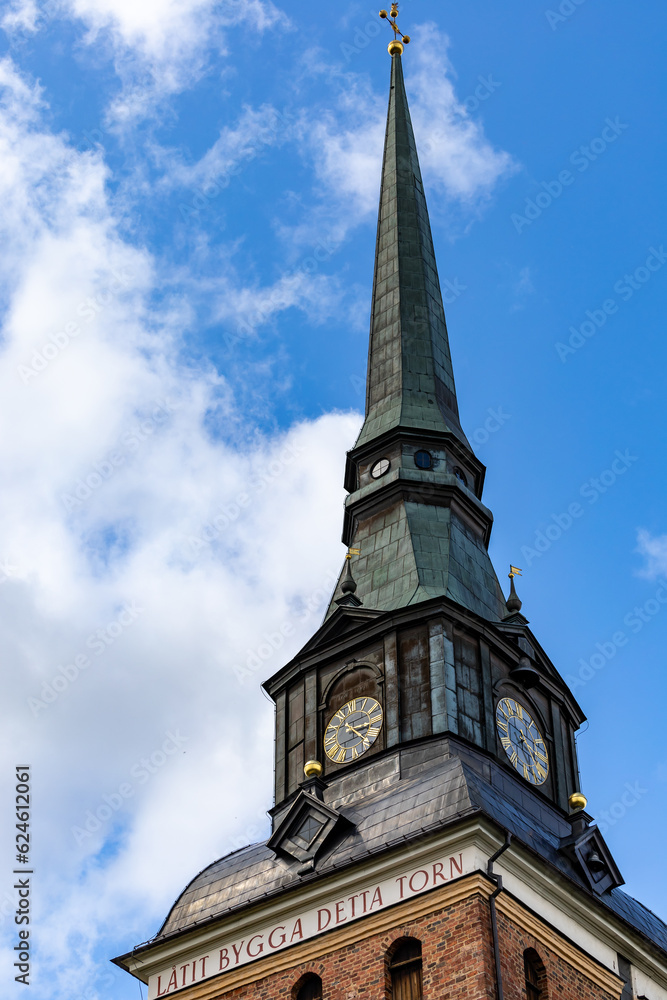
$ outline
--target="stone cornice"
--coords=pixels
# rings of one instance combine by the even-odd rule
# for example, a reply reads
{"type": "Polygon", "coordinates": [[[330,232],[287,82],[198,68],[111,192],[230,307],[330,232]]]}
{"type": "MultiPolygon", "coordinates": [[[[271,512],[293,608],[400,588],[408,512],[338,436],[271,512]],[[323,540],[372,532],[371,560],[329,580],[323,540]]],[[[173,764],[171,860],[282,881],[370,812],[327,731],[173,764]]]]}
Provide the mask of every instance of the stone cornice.
{"type": "Polygon", "coordinates": [[[448,474],[439,474],[439,479],[427,480],[408,470],[400,468],[385,479],[381,486],[373,484],[348,496],[345,502],[346,523],[349,527],[344,532],[343,542],[351,545],[354,535],[354,524],[358,521],[374,516],[398,502],[423,504],[429,506],[449,508],[478,535],[486,547],[489,543],[493,522],[493,514],[473,493],[461,486],[455,476],[448,474]]]}
{"type": "Polygon", "coordinates": [[[528,849],[514,842],[514,849],[505,853],[496,868],[501,871],[506,889],[529,908],[563,932],[569,921],[587,934],[594,937],[615,956],[619,952],[645,972],[662,988],[667,989],[667,954],[640,932],[603,904],[599,903],[565,876],[528,849]]]}
{"type": "Polygon", "coordinates": [[[479,483],[478,495],[481,498],[486,468],[470,450],[464,447],[460,440],[451,432],[440,433],[432,431],[407,427],[395,427],[361,446],[351,449],[347,454],[345,477],[345,488],[349,494],[356,491],[356,468],[358,464],[400,441],[416,443],[424,447],[445,445],[462,463],[472,465],[476,471],[479,483]]]}
{"type": "MultiPolygon", "coordinates": [[[[458,625],[471,630],[487,643],[495,653],[511,664],[519,663],[521,652],[501,627],[502,623],[489,622],[449,598],[442,596],[397,610],[382,613],[370,612],[374,616],[363,619],[363,614],[368,615],[368,608],[358,612],[359,624],[352,629],[320,645],[317,641],[317,632],[294,658],[261,685],[274,700],[279,692],[306,671],[335,659],[346,653],[355,645],[379,639],[390,629],[409,626],[416,621],[445,615],[458,625]]],[[[548,676],[542,670],[539,682],[550,695],[566,706],[572,717],[579,726],[586,719],[576,700],[530,629],[526,628],[525,633],[535,648],[540,661],[548,665],[554,676],[548,676]]]]}

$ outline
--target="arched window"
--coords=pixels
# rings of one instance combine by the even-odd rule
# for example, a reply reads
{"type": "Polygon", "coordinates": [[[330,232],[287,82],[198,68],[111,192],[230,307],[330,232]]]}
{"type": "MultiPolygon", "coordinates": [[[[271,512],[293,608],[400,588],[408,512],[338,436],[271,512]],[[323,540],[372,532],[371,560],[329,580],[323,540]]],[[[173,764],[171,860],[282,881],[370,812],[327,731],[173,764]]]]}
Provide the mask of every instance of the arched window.
{"type": "Polygon", "coordinates": [[[529,949],[524,952],[524,962],[526,994],[528,1000],[547,1000],[546,979],[546,970],[536,951],[532,949],[529,949]]]}
{"type": "Polygon", "coordinates": [[[391,956],[389,965],[391,977],[392,1000],[422,1000],[422,947],[420,942],[415,939],[410,938],[402,941],[391,956]]]}
{"type": "Polygon", "coordinates": [[[308,973],[297,983],[292,994],[294,1000],[322,1000],[322,981],[320,977],[312,973],[308,973]]]}

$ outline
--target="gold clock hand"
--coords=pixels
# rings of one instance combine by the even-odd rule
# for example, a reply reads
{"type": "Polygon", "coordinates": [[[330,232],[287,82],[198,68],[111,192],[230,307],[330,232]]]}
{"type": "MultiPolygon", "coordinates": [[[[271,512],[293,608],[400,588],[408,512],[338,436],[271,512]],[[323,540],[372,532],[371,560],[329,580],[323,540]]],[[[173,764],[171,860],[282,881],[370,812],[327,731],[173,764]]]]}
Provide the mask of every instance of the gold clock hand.
{"type": "Polygon", "coordinates": [[[348,723],[346,723],[346,728],[365,741],[367,738],[365,735],[360,733],[355,727],[348,723]]]}
{"type": "Polygon", "coordinates": [[[522,734],[521,739],[527,750],[530,754],[534,763],[535,761],[535,754],[530,744],[522,734]]]}

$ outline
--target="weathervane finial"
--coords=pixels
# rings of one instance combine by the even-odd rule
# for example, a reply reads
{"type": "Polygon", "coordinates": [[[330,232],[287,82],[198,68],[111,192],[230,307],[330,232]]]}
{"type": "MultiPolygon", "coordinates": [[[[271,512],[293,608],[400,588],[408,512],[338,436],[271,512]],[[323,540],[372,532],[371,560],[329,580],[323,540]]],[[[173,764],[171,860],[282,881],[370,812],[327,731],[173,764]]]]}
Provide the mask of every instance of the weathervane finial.
{"type": "Polygon", "coordinates": [[[392,3],[390,12],[383,10],[379,11],[379,16],[384,19],[388,19],[394,33],[394,40],[389,44],[388,49],[390,55],[401,55],[404,49],[404,44],[410,43],[410,37],[401,32],[396,23],[396,19],[399,12],[398,3],[392,3]],[[398,40],[399,35],[402,41],[398,40]]]}
{"type": "Polygon", "coordinates": [[[521,611],[522,603],[517,594],[515,589],[514,578],[522,575],[522,570],[510,564],[510,570],[509,577],[511,586],[510,593],[506,603],[507,608],[510,613],[521,611]]]}

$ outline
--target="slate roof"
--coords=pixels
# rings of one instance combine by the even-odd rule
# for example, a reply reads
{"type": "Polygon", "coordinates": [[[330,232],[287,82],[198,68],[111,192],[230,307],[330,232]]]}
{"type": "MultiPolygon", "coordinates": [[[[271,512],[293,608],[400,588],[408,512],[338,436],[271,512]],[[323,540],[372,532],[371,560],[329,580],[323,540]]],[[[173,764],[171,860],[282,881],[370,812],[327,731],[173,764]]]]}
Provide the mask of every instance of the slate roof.
{"type": "MultiPolygon", "coordinates": [[[[361,555],[354,558],[353,573],[357,588],[356,595],[367,609],[385,611],[411,606],[433,598],[445,596],[477,615],[491,621],[501,621],[507,614],[505,599],[486,548],[461,520],[453,516],[450,508],[408,502],[397,504],[383,514],[360,523],[353,540],[361,555]]],[[[326,618],[335,612],[347,566],[343,566],[326,618]]]]}
{"type": "Polygon", "coordinates": [[[469,449],[468,443],[460,425],[445,317],[426,202],[403,78],[401,56],[392,57],[391,84],[382,174],[371,320],[366,417],[356,447],[397,426],[434,431],[450,431],[469,449]]]}
{"type": "MultiPolygon", "coordinates": [[[[362,500],[387,489],[399,478],[410,488],[418,485],[457,488],[464,492],[485,523],[492,524],[492,514],[473,493],[460,485],[445,457],[444,444],[453,434],[465,453],[473,453],[460,424],[450,347],[428,213],[399,54],[392,57],[391,82],[381,184],[371,316],[365,421],[353,451],[369,445],[389,432],[426,434],[434,461],[442,463],[442,471],[397,468],[381,480],[356,489],[347,499],[348,512],[362,500]]],[[[423,500],[394,504],[376,516],[363,519],[355,528],[353,545],[361,551],[352,568],[358,597],[368,609],[389,611],[445,595],[472,612],[495,622],[506,616],[505,601],[483,539],[452,514],[449,506],[423,500]]],[[[345,566],[327,612],[327,618],[336,612],[345,566]]]]}
{"type": "MultiPolygon", "coordinates": [[[[557,811],[516,785],[501,768],[495,768],[492,782],[456,756],[412,777],[401,780],[340,809],[356,826],[326,850],[318,860],[315,878],[320,878],[372,856],[445,828],[464,818],[478,814],[485,815],[549,863],[591,896],[591,904],[601,903],[667,954],[667,925],[644,906],[618,888],[595,901],[577,867],[558,850],[560,838],[570,833],[570,826],[557,811]]],[[[153,943],[302,885],[307,881],[296,874],[300,864],[277,859],[264,843],[248,846],[215,862],[196,876],[179,897],[153,943]]]]}

